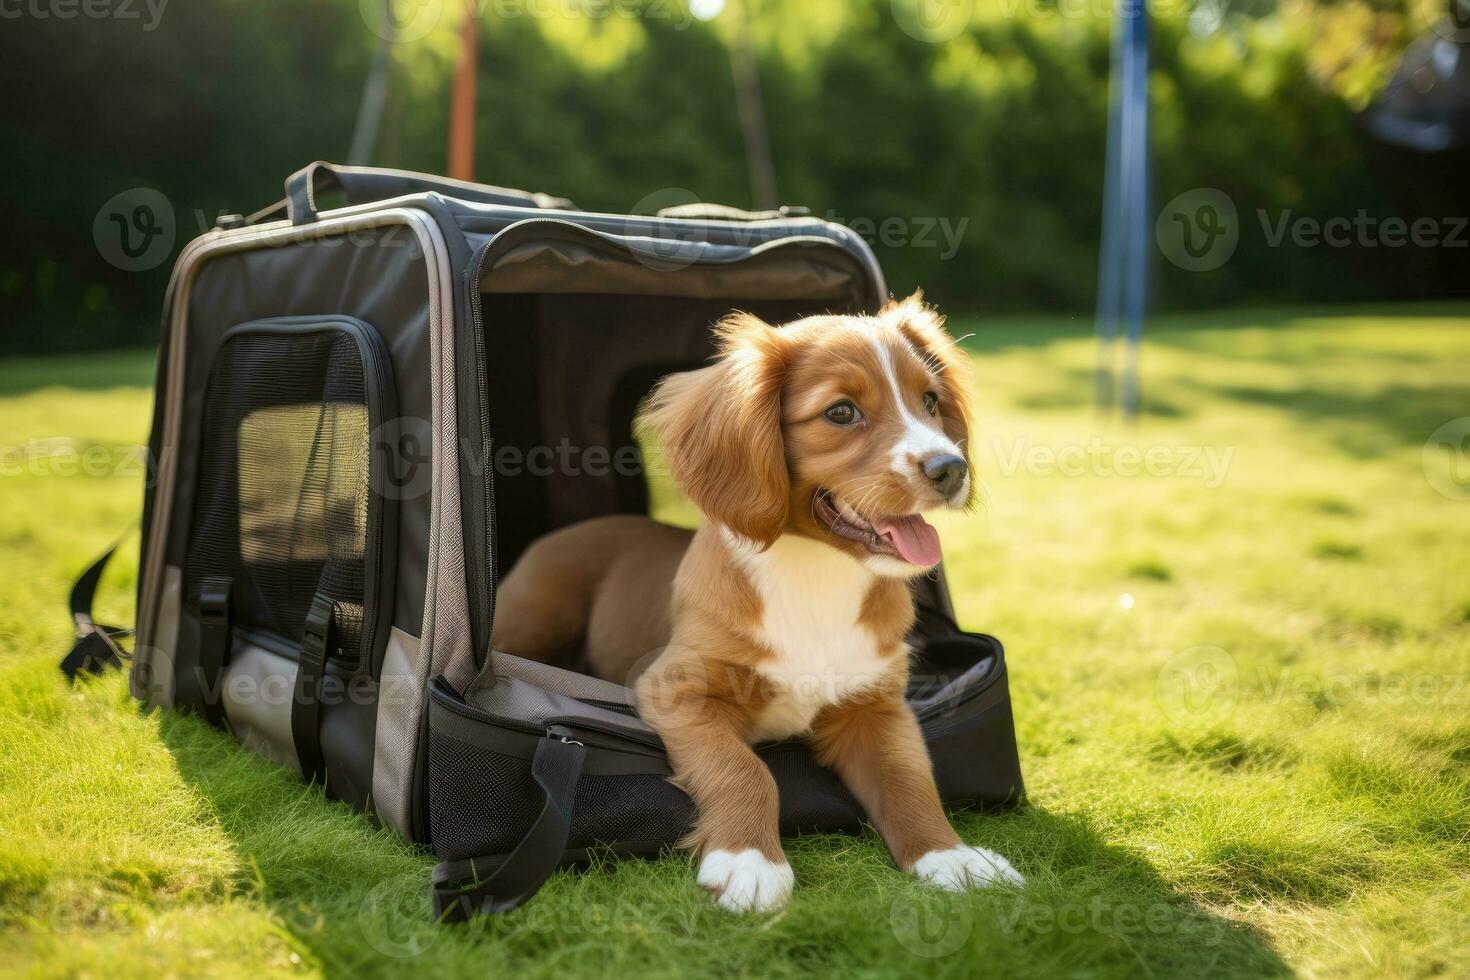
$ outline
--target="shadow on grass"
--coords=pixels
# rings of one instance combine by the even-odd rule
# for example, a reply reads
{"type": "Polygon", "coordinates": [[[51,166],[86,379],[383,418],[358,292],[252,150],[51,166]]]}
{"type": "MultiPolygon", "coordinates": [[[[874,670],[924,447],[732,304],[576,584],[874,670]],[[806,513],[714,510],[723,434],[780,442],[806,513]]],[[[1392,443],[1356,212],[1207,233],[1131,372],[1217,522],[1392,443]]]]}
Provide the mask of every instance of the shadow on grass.
{"type": "Polygon", "coordinates": [[[998,975],[1286,975],[1290,971],[1260,935],[1213,913],[1171,888],[1139,854],[1108,843],[1082,820],[1030,806],[1002,815],[958,814],[961,835],[1016,858],[1030,882],[1025,890],[987,889],[957,895],[924,888],[892,868],[873,834],[853,840],[836,834],[790,842],[799,887],[792,905],[777,917],[738,918],[716,910],[694,885],[683,862],[659,867],[608,860],[591,872],[561,875],[523,910],[463,927],[440,927],[431,922],[427,899],[428,857],[345,805],[329,804],[286,771],[255,758],[194,718],[167,714],[159,728],[181,776],[213,813],[239,858],[241,890],[263,902],[329,977],[413,971],[504,970],[541,975],[596,963],[657,971],[671,968],[787,975],[820,961],[833,971],[924,972],[936,975],[970,976],[979,962],[998,975]]]}
{"type": "Polygon", "coordinates": [[[208,808],[237,855],[237,891],[268,906],[303,949],[316,958],[328,975],[355,975],[364,964],[373,964],[380,974],[385,963],[407,966],[409,959],[430,946],[434,937],[428,898],[429,856],[349,805],[326,801],[320,788],[304,786],[294,772],[263,760],[196,717],[172,711],[161,714],[159,729],[162,742],[173,757],[180,777],[208,808]]]}
{"type": "MultiPolygon", "coordinates": [[[[1422,444],[1442,423],[1470,413],[1470,386],[1459,384],[1443,384],[1420,387],[1393,385],[1368,393],[1322,387],[1299,387],[1287,390],[1250,386],[1218,386],[1211,388],[1214,394],[1240,402],[1288,411],[1304,423],[1345,422],[1365,427],[1380,436],[1405,445],[1422,444]]],[[[1337,440],[1340,446],[1354,455],[1365,456],[1378,455],[1374,447],[1345,438],[1337,440]]]]}
{"type": "Polygon", "coordinates": [[[1214,913],[1168,884],[1144,857],[1130,849],[1108,842],[1084,819],[1029,804],[1006,815],[960,815],[956,824],[965,840],[984,840],[989,847],[1020,856],[1029,880],[1024,891],[986,891],[964,896],[922,896],[940,909],[959,900],[983,904],[985,928],[998,930],[1005,943],[1021,950],[1021,963],[1046,964],[1053,975],[1072,972],[1174,976],[1289,976],[1292,971],[1258,931],[1214,913]]]}

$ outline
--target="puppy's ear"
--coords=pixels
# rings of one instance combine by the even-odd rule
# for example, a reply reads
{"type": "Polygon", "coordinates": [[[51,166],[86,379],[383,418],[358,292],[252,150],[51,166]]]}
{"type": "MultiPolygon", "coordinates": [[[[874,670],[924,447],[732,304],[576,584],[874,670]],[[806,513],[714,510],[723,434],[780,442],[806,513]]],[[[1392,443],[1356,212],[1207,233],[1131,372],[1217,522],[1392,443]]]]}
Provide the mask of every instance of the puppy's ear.
{"type": "Polygon", "coordinates": [[[900,331],[941,380],[943,390],[939,391],[941,420],[946,434],[962,448],[968,461],[970,457],[968,441],[973,425],[973,394],[975,382],[971,358],[957,343],[945,328],[945,320],[934,307],[924,302],[922,291],[918,290],[903,300],[890,300],[877,314],[900,331]]]}
{"type": "Polygon", "coordinates": [[[734,314],[717,325],[717,357],[713,366],[665,377],[651,395],[639,417],[638,426],[655,437],[676,483],[710,520],[721,524],[764,549],[777,539],[787,520],[789,484],[781,427],[780,394],[790,346],[775,328],[748,314],[734,314]]]}

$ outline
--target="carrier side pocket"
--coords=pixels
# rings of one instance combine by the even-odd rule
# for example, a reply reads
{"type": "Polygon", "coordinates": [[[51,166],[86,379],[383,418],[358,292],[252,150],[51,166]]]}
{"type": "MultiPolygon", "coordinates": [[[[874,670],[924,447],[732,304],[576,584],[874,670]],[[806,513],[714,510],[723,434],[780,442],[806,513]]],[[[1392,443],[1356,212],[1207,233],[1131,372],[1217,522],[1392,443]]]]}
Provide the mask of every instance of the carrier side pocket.
{"type": "Polygon", "coordinates": [[[321,707],[328,696],[343,696],[351,679],[368,675],[381,656],[391,622],[393,590],[390,556],[396,545],[397,503],[386,493],[390,427],[398,415],[389,359],[378,332],[361,320],[333,315],[274,318],[237,325],[223,335],[212,361],[205,397],[198,488],[183,582],[185,603],[179,664],[179,703],[235,730],[238,737],[269,746],[276,757],[296,759],[305,779],[325,780],[319,733],[321,707]],[[273,653],[291,674],[262,680],[291,693],[285,699],[262,688],[258,670],[237,677],[231,669],[232,653],[243,642],[273,653]]]}
{"type": "Polygon", "coordinates": [[[429,702],[428,813],[433,849],[441,861],[434,878],[436,913],[452,918],[510,909],[528,899],[557,865],[583,860],[594,848],[607,847],[621,853],[654,854],[679,841],[693,817],[692,801],[666,779],[670,771],[661,748],[601,725],[575,701],[543,691],[536,698],[526,696],[525,710],[495,715],[466,700],[440,677],[431,684],[429,702]],[[564,772],[569,742],[581,748],[574,785],[553,793],[548,773],[564,772]]]}

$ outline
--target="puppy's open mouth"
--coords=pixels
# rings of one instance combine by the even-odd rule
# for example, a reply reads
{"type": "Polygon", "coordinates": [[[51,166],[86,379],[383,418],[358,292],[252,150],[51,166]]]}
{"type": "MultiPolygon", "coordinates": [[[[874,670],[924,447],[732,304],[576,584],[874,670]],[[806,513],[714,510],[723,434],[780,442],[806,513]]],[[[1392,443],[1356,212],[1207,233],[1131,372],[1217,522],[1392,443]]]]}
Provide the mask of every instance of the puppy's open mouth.
{"type": "Polygon", "coordinates": [[[864,544],[873,553],[894,558],[924,567],[936,566],[943,556],[938,532],[919,514],[865,519],[828,489],[818,489],[813,497],[814,512],[818,520],[838,536],[864,544]]]}

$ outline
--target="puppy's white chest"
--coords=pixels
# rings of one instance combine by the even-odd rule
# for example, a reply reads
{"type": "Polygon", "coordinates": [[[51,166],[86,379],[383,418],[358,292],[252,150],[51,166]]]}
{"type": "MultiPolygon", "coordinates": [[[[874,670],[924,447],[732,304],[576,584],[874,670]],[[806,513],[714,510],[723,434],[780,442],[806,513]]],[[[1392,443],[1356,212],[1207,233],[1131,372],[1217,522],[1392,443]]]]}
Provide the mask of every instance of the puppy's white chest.
{"type": "Polygon", "coordinates": [[[776,687],[778,694],[758,721],[756,737],[763,740],[807,732],[818,711],[872,685],[891,669],[899,651],[880,649],[872,632],[859,623],[862,607],[874,581],[873,573],[843,553],[812,539],[784,535],[765,552],[741,557],[762,602],[762,615],[755,636],[774,656],[759,663],[756,670],[776,687]]]}

